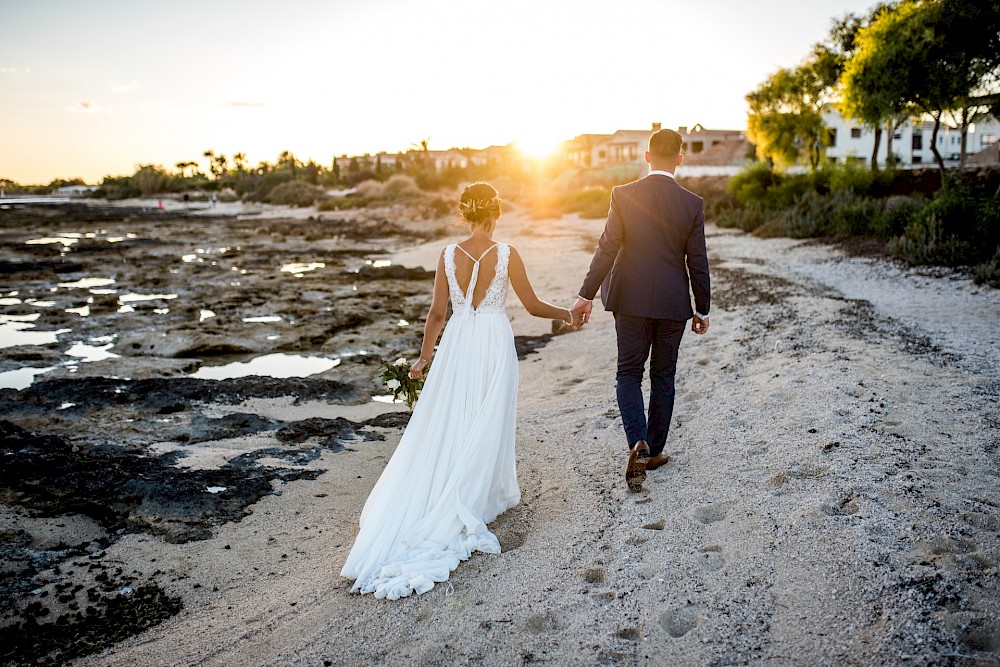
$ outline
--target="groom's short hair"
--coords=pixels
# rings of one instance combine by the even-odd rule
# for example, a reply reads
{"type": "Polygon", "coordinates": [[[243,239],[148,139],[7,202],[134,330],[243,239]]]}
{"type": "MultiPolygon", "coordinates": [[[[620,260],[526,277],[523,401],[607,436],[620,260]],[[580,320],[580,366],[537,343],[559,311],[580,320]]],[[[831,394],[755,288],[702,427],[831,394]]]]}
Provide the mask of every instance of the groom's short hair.
{"type": "Polygon", "coordinates": [[[674,159],[679,155],[683,142],[680,134],[673,130],[669,129],[661,129],[651,134],[648,144],[648,149],[651,155],[658,158],[670,160],[674,159]]]}

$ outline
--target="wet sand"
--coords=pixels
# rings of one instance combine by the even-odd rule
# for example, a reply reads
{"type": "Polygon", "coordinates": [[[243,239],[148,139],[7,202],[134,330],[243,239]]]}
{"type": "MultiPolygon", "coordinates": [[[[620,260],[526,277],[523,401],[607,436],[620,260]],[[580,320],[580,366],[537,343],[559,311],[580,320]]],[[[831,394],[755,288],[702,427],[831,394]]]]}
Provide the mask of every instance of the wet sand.
{"type": "MultiPolygon", "coordinates": [[[[177,664],[644,664],[992,664],[1000,657],[998,467],[1000,292],[978,289],[956,273],[911,271],[812,242],[760,239],[709,227],[715,301],[710,334],[684,337],[678,374],[678,398],[665,467],[651,473],[644,492],[630,495],[623,484],[624,447],[614,395],[614,334],[612,317],[601,312],[583,332],[547,338],[551,323],[529,318],[512,295],[508,310],[516,334],[544,347],[522,359],[517,446],[523,502],[492,524],[505,553],[475,556],[427,595],[391,602],[349,595],[350,582],[339,577],[364,500],[399,439],[406,410],[369,401],[377,361],[343,363],[321,374],[300,379],[214,382],[189,377],[212,346],[189,347],[201,335],[170,328],[157,349],[181,354],[136,355],[134,381],[100,378],[97,361],[17,393],[3,392],[5,445],[18,444],[26,470],[73,470],[75,499],[103,484],[103,498],[122,498],[104,514],[85,506],[62,506],[56,475],[26,491],[5,478],[3,513],[7,563],[19,563],[32,588],[9,576],[4,623],[32,618],[39,624],[94,609],[92,645],[108,639],[111,617],[128,617],[133,635],[73,663],[80,665],[177,664]],[[121,478],[90,473],[108,468],[108,458],[134,466],[121,478]]],[[[603,221],[533,221],[515,211],[504,218],[497,236],[519,247],[540,297],[569,303],[585,271],[603,221]]],[[[358,346],[380,341],[384,352],[413,346],[429,295],[426,277],[379,287],[384,308],[395,308],[381,324],[355,324],[358,346]]],[[[307,311],[324,322],[326,338],[303,334],[304,312],[278,332],[288,349],[242,333],[245,300],[229,297],[229,319],[214,340],[249,339],[256,344],[243,357],[284,350],[332,356],[352,327],[337,331],[320,308],[307,311]]],[[[377,255],[397,266],[432,269],[440,248],[461,230],[437,224],[433,235],[401,237],[377,255]]],[[[198,310],[212,289],[190,279],[162,284],[198,310]]],[[[279,288],[264,288],[269,313],[307,306],[279,288]]],[[[300,246],[294,253],[277,246],[268,266],[320,260],[300,246]]],[[[315,271],[303,275],[309,290],[336,290],[315,271]]],[[[218,236],[215,246],[235,246],[231,228],[218,236]]],[[[182,237],[169,265],[188,250],[182,237]]]]}

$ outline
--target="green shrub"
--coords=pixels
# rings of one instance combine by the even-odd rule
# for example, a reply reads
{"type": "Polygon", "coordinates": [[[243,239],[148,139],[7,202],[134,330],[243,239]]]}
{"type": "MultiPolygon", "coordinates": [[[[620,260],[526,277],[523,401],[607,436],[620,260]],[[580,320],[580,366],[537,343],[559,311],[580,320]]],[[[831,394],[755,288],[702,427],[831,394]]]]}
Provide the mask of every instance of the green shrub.
{"type": "Polygon", "coordinates": [[[736,197],[737,201],[744,206],[753,205],[764,206],[768,196],[767,192],[777,184],[781,176],[770,169],[766,163],[756,162],[743,169],[730,180],[727,190],[736,197]]]}
{"type": "Polygon", "coordinates": [[[171,188],[172,178],[163,168],[157,165],[142,165],[132,177],[132,183],[141,196],[147,196],[170,191],[171,188]]]}
{"type": "Polygon", "coordinates": [[[736,208],[724,209],[718,213],[714,219],[715,224],[721,227],[728,228],[737,228],[747,232],[752,232],[765,223],[770,219],[774,217],[773,213],[769,216],[763,208],[758,205],[753,205],[743,208],[736,208]]]}
{"type": "Polygon", "coordinates": [[[909,223],[916,218],[925,207],[927,203],[921,198],[909,196],[896,196],[886,200],[881,212],[871,229],[873,234],[882,239],[890,239],[903,234],[909,223]]]}
{"type": "Polygon", "coordinates": [[[320,201],[317,207],[319,211],[347,210],[363,208],[369,204],[369,200],[356,196],[348,196],[344,197],[329,197],[320,201]]]}
{"type": "Polygon", "coordinates": [[[912,265],[934,265],[957,266],[969,264],[971,249],[970,245],[948,230],[944,221],[928,207],[920,216],[910,222],[903,235],[890,241],[887,247],[888,251],[912,265]]]}
{"type": "Polygon", "coordinates": [[[781,217],[783,226],[788,236],[795,238],[804,238],[825,235],[829,233],[833,209],[832,198],[822,195],[814,190],[809,190],[799,197],[795,204],[783,212],[781,217]]]}
{"type": "Polygon", "coordinates": [[[570,192],[562,196],[559,201],[559,208],[562,213],[578,212],[583,219],[597,219],[604,218],[609,214],[611,190],[601,187],[589,187],[581,190],[570,192]]]}
{"type": "Polygon", "coordinates": [[[301,207],[312,206],[317,200],[325,199],[325,191],[321,188],[303,181],[289,181],[273,188],[267,195],[267,202],[273,204],[301,207]]]}
{"type": "Polygon", "coordinates": [[[896,239],[892,247],[899,256],[913,264],[972,265],[989,261],[994,250],[1000,243],[1000,208],[994,198],[976,194],[960,177],[949,178],[947,187],[937,191],[931,201],[911,221],[904,230],[903,236],[896,239]]]}
{"type": "Polygon", "coordinates": [[[852,190],[846,190],[842,192],[849,193],[852,199],[843,201],[833,209],[831,217],[831,233],[839,237],[860,236],[867,236],[874,233],[874,229],[878,226],[883,207],[882,201],[863,197],[855,197],[852,190]]]}
{"type": "Polygon", "coordinates": [[[1000,246],[998,246],[990,260],[976,267],[974,274],[974,282],[977,284],[984,284],[995,289],[1000,289],[1000,246]]]}

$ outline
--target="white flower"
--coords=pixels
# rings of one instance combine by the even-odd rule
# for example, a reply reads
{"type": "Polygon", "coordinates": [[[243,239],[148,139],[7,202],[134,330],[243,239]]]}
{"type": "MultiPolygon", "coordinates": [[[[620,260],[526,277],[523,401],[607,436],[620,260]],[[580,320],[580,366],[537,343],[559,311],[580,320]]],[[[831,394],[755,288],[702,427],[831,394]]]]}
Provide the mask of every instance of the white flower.
{"type": "Polygon", "coordinates": [[[400,387],[401,385],[400,381],[396,379],[391,379],[384,385],[388,388],[394,390],[400,387]]]}
{"type": "Polygon", "coordinates": [[[400,358],[395,361],[393,365],[396,366],[401,366],[406,364],[407,362],[408,361],[404,358],[400,358]]]}

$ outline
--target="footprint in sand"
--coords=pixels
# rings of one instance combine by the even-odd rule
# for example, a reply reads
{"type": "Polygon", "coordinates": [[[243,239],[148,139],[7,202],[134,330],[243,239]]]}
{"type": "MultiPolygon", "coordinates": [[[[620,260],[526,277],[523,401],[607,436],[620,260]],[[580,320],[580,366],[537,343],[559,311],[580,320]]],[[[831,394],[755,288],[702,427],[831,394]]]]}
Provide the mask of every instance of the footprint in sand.
{"type": "Polygon", "coordinates": [[[595,568],[589,568],[584,570],[583,577],[586,582],[594,584],[603,583],[605,579],[605,568],[597,567],[595,568]]]}
{"type": "Polygon", "coordinates": [[[548,611],[543,614],[534,614],[528,617],[525,622],[525,628],[530,632],[534,634],[539,634],[545,632],[554,632],[560,629],[557,617],[552,611],[548,611]]]}
{"type": "Polygon", "coordinates": [[[857,496],[853,494],[839,496],[834,496],[821,506],[821,511],[828,516],[848,516],[857,513],[859,508],[858,505],[857,496]]]}
{"type": "Polygon", "coordinates": [[[692,514],[697,521],[703,524],[709,524],[721,521],[725,517],[731,506],[729,503],[725,503],[717,502],[702,506],[695,509],[692,514]]]}
{"type": "Polygon", "coordinates": [[[665,520],[662,519],[642,526],[643,529],[648,530],[662,531],[665,527],[665,520]]]}
{"type": "Polygon", "coordinates": [[[617,637],[628,640],[637,641],[642,639],[642,634],[639,628],[628,627],[620,630],[616,633],[617,637]]]}
{"type": "Polygon", "coordinates": [[[660,625],[672,638],[680,638],[692,630],[696,625],[696,609],[692,606],[685,606],[668,610],[662,613],[659,620],[660,625]]]}
{"type": "Polygon", "coordinates": [[[726,562],[722,554],[722,547],[717,545],[712,545],[701,548],[698,555],[698,565],[705,571],[710,572],[714,572],[722,569],[726,562]]]}
{"type": "Polygon", "coordinates": [[[510,532],[508,533],[498,533],[497,536],[501,547],[501,551],[505,553],[512,551],[520,547],[525,543],[526,535],[518,532],[510,532]]]}

